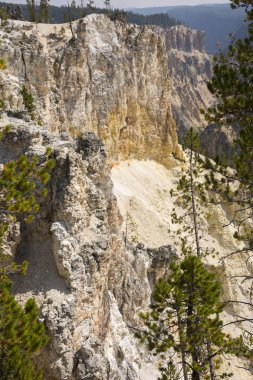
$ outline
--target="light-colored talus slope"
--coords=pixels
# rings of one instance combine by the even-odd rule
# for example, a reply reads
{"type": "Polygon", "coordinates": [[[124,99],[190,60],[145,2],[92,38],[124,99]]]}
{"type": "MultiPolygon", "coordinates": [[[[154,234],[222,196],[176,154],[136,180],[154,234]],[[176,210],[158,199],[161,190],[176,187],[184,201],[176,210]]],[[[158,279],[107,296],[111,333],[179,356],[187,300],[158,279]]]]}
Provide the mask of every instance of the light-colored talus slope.
{"type": "MultiPolygon", "coordinates": [[[[125,217],[122,226],[122,234],[127,229],[128,239],[134,244],[144,244],[144,246],[156,248],[165,245],[171,245],[180,256],[180,237],[175,234],[178,226],[172,223],[171,215],[174,207],[179,216],[184,213],[171,196],[170,190],[175,190],[181,174],[180,166],[168,169],[154,161],[146,161],[128,160],[114,167],[111,175],[118,204],[121,214],[125,217]]],[[[218,252],[217,256],[210,255],[205,258],[206,264],[219,274],[222,282],[224,300],[235,300],[249,303],[249,295],[250,283],[241,282],[240,276],[252,275],[252,256],[248,253],[233,255],[223,260],[221,258],[245,247],[243,243],[234,238],[235,226],[231,225],[226,228],[221,227],[229,222],[233,215],[233,211],[225,206],[217,206],[209,205],[208,210],[203,210],[205,215],[209,214],[209,218],[201,216],[200,224],[201,248],[213,248],[218,252]]],[[[234,374],[231,378],[235,380],[244,379],[252,379],[252,372],[241,369],[245,366],[249,368],[249,363],[245,364],[235,358],[224,358],[222,368],[234,374]]],[[[238,303],[226,308],[223,317],[224,321],[228,323],[237,319],[234,315],[251,318],[253,310],[252,306],[238,303]]],[[[233,335],[243,332],[238,328],[240,325],[230,324],[227,331],[233,335]]],[[[252,332],[252,322],[243,324],[243,327],[252,332]]]]}
{"type": "Polygon", "coordinates": [[[138,158],[149,157],[168,164],[172,152],[178,155],[176,128],[172,115],[171,108],[170,80],[167,68],[167,55],[163,30],[158,28],[144,27],[111,21],[106,15],[92,15],[72,24],[76,38],[72,39],[68,24],[54,26],[39,25],[30,27],[29,23],[14,23],[12,32],[8,34],[1,31],[2,42],[0,48],[0,56],[6,60],[8,68],[0,77],[1,89],[0,95],[9,109],[22,109],[22,99],[20,92],[22,85],[27,86],[36,100],[37,117],[52,131],[68,131],[75,136],[84,131],[94,131],[106,144],[106,149],[111,158],[122,159],[131,156],[138,158]]]}

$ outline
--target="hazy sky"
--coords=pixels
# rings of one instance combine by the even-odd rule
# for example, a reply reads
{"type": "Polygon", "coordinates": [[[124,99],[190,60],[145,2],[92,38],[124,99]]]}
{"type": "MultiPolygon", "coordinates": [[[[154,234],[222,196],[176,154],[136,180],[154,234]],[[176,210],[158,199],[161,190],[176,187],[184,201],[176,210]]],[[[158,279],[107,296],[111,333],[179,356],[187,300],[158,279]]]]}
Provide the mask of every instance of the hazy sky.
{"type": "MultiPolygon", "coordinates": [[[[155,7],[164,6],[185,5],[208,4],[213,3],[229,3],[229,0],[172,0],[137,0],[139,1],[133,0],[111,0],[112,6],[119,8],[129,8],[134,7],[132,8],[155,7]]],[[[68,0],[52,0],[49,2],[53,5],[57,5],[66,4],[68,0]]],[[[3,0],[1,1],[16,3],[25,3],[25,0],[3,0]]],[[[95,4],[99,6],[103,5],[103,0],[94,0],[95,4]]],[[[80,0],[76,0],[77,5],[80,0]]]]}

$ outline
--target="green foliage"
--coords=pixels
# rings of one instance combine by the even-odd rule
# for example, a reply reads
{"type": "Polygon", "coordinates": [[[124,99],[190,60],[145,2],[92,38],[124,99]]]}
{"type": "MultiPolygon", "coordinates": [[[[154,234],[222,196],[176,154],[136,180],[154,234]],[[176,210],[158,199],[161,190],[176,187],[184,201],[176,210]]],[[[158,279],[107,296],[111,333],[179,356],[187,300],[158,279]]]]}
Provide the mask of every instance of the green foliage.
{"type": "Polygon", "coordinates": [[[6,162],[0,174],[0,195],[1,193],[0,204],[1,213],[0,220],[0,244],[1,244],[10,224],[16,221],[17,217],[21,217],[25,222],[30,222],[34,219],[34,215],[39,211],[39,204],[41,197],[45,197],[47,195],[47,191],[45,187],[50,178],[49,172],[54,168],[54,160],[50,156],[51,152],[48,148],[42,162],[41,163],[36,155],[30,158],[24,155],[20,156],[17,161],[6,162]]]}
{"type": "Polygon", "coordinates": [[[32,96],[31,92],[29,92],[25,86],[23,86],[21,92],[21,94],[23,98],[23,103],[25,107],[25,108],[31,116],[33,119],[34,117],[33,113],[35,109],[33,96],[32,96]]]}
{"type": "Polygon", "coordinates": [[[3,70],[7,68],[5,67],[7,67],[5,62],[4,59],[0,59],[0,70],[3,70]]]}
{"type": "Polygon", "coordinates": [[[8,13],[6,7],[0,7],[0,12],[1,26],[6,26],[7,24],[8,17],[8,13]]]}
{"type": "MultiPolygon", "coordinates": [[[[222,322],[220,318],[224,305],[220,300],[221,294],[221,285],[215,274],[209,272],[199,258],[195,256],[188,256],[179,264],[173,263],[170,268],[170,275],[157,281],[153,295],[153,301],[150,312],[140,314],[146,326],[146,330],[141,333],[139,337],[142,341],[146,341],[150,350],[157,355],[162,355],[166,363],[166,357],[165,353],[172,349],[181,357],[182,365],[185,365],[185,375],[192,371],[192,379],[197,379],[208,374],[211,359],[221,356],[225,353],[246,356],[246,348],[241,337],[235,339],[222,331],[222,322]]],[[[214,364],[217,368],[218,363],[214,364]]],[[[172,361],[169,359],[168,364],[172,361]]]]}
{"type": "Polygon", "coordinates": [[[104,4],[105,8],[109,10],[111,7],[111,1],[109,0],[104,0],[104,4]]]}
{"type": "Polygon", "coordinates": [[[34,22],[36,22],[36,1],[34,0],[26,0],[27,7],[28,9],[29,21],[34,22]]]}
{"type": "Polygon", "coordinates": [[[93,0],[88,0],[87,4],[87,8],[91,10],[94,10],[95,8],[95,4],[93,0]]]}
{"type": "Polygon", "coordinates": [[[221,124],[236,126],[239,130],[239,136],[235,143],[239,149],[235,157],[235,166],[239,176],[253,185],[253,152],[252,148],[253,134],[253,6],[251,0],[245,1],[233,0],[232,5],[237,7],[241,6],[245,7],[248,27],[248,34],[247,38],[238,40],[232,39],[229,49],[225,52],[221,52],[215,57],[214,74],[212,79],[208,86],[209,89],[216,99],[214,106],[210,108],[206,116],[209,121],[221,124]]]}
{"type": "Polygon", "coordinates": [[[176,367],[173,362],[173,358],[169,358],[169,360],[165,363],[167,364],[161,365],[159,366],[159,370],[161,374],[161,377],[158,378],[158,380],[180,380],[180,371],[177,370],[176,367]]]}
{"type": "MultiPolygon", "coordinates": [[[[46,344],[47,340],[44,325],[38,321],[38,309],[33,299],[28,300],[24,308],[20,306],[13,296],[10,292],[11,281],[7,277],[8,274],[17,272],[25,275],[27,268],[27,261],[18,266],[15,262],[10,264],[7,256],[2,252],[4,239],[8,236],[10,226],[20,217],[27,222],[31,222],[39,209],[39,200],[48,193],[45,186],[50,177],[49,172],[54,166],[54,160],[49,157],[51,153],[51,149],[47,147],[45,156],[40,163],[37,156],[29,158],[26,156],[20,156],[18,160],[5,163],[0,174],[0,207],[1,211],[0,222],[0,336],[0,378],[8,380],[42,380],[42,373],[36,369],[31,360],[30,355],[46,344]]],[[[6,126],[2,138],[10,130],[10,126],[6,126]]]]}
{"type": "Polygon", "coordinates": [[[38,309],[33,299],[29,299],[23,308],[18,303],[10,292],[11,281],[5,276],[1,276],[0,279],[0,376],[1,380],[42,380],[42,373],[33,364],[30,359],[30,355],[46,344],[47,340],[44,324],[38,321],[38,309]]]}
{"type": "Polygon", "coordinates": [[[49,1],[51,0],[40,0],[40,17],[39,15],[40,22],[44,23],[48,23],[50,18],[49,9],[49,1]]]}
{"type": "MultiPolygon", "coordinates": [[[[175,233],[180,239],[180,243],[181,253],[186,256],[187,255],[195,254],[199,257],[203,257],[209,254],[216,254],[215,250],[211,247],[207,248],[202,248],[201,241],[204,235],[200,233],[201,220],[208,218],[206,211],[209,197],[204,179],[203,164],[199,154],[200,146],[199,135],[191,128],[186,134],[184,139],[183,148],[185,152],[186,160],[187,165],[182,168],[182,173],[179,179],[176,191],[171,190],[170,195],[175,198],[176,205],[180,207],[181,211],[179,214],[173,207],[171,216],[173,224],[177,224],[177,228],[175,233]]],[[[176,240],[175,245],[179,244],[176,240]]]]}
{"type": "Polygon", "coordinates": [[[235,214],[231,221],[238,225],[237,237],[243,237],[250,240],[252,237],[252,229],[248,230],[247,224],[247,220],[253,217],[253,151],[252,147],[253,137],[253,5],[251,0],[239,1],[241,0],[233,0],[231,3],[232,7],[244,7],[246,12],[246,17],[248,29],[248,36],[244,39],[232,40],[230,45],[227,51],[221,52],[215,57],[214,74],[212,79],[208,86],[209,89],[216,99],[214,106],[210,108],[206,114],[207,120],[222,125],[232,125],[237,131],[238,138],[234,142],[235,146],[233,162],[236,172],[226,168],[218,157],[215,164],[211,163],[210,160],[206,160],[205,167],[209,168],[212,173],[206,178],[208,187],[215,195],[215,201],[220,202],[221,196],[227,204],[234,205],[235,209],[235,214]]]}

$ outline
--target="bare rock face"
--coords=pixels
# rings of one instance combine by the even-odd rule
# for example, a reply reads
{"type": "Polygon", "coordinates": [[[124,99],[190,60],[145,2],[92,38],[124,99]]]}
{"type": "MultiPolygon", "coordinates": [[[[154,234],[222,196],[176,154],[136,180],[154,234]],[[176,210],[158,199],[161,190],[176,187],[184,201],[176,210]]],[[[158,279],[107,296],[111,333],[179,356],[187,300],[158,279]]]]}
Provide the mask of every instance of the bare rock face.
{"type": "Polygon", "coordinates": [[[205,53],[205,34],[203,31],[195,30],[191,28],[180,25],[175,26],[171,27],[166,30],[166,43],[168,50],[174,49],[186,52],[191,53],[196,50],[205,53]]]}
{"type": "Polygon", "coordinates": [[[147,249],[142,245],[134,246],[129,243],[124,246],[120,228],[122,221],[113,192],[109,169],[103,143],[93,132],[86,132],[77,139],[72,139],[67,133],[53,134],[32,123],[5,116],[0,120],[0,127],[8,124],[12,126],[10,131],[2,145],[9,160],[14,159],[21,151],[26,154],[43,156],[46,146],[51,145],[56,163],[49,188],[49,193],[33,223],[26,225],[21,222],[21,229],[15,255],[16,262],[21,263],[24,259],[29,262],[27,277],[13,276],[14,290],[19,301],[23,302],[30,297],[35,297],[40,309],[40,317],[45,323],[49,337],[49,343],[34,359],[44,370],[44,380],[74,380],[92,379],[96,380],[127,379],[131,380],[145,379],[142,374],[148,364],[152,380],[156,378],[157,373],[150,357],[140,345],[134,334],[140,325],[139,312],[149,305],[151,293],[156,279],[164,273],[174,254],[170,246],[157,249],[147,249]]]}
{"type": "Polygon", "coordinates": [[[172,27],[166,30],[166,43],[168,50],[168,62],[172,88],[172,104],[173,114],[176,121],[179,139],[181,140],[187,130],[191,127],[197,130],[201,131],[208,125],[200,111],[201,108],[205,110],[212,104],[212,97],[207,88],[207,83],[210,78],[212,73],[211,66],[211,56],[205,52],[205,37],[204,32],[198,31],[182,25],[172,27]]]}
{"type": "Polygon", "coordinates": [[[112,22],[106,15],[91,15],[73,24],[74,37],[72,37],[68,24],[53,26],[37,25],[21,22],[14,22],[12,31],[9,35],[2,32],[3,43],[0,48],[0,53],[7,63],[7,69],[1,73],[0,81],[1,89],[0,96],[5,102],[7,109],[24,110],[20,93],[23,84],[31,91],[36,101],[36,116],[49,130],[61,132],[68,131],[75,137],[84,131],[93,131],[101,138],[111,159],[121,159],[129,157],[143,158],[148,157],[168,164],[172,153],[178,154],[176,127],[172,116],[171,107],[170,81],[168,73],[165,35],[162,29],[149,27],[141,27],[118,22],[112,22]],[[25,31],[21,33],[22,26],[25,31]]]}

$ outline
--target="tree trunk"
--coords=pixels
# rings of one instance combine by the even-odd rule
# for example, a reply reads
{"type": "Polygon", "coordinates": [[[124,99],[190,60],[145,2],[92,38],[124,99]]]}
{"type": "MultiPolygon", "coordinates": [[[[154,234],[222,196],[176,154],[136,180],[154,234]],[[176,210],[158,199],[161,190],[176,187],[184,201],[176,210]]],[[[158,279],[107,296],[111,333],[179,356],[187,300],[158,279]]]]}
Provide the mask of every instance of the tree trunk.
{"type": "Polygon", "coordinates": [[[199,237],[198,227],[197,220],[197,213],[195,201],[195,191],[194,187],[193,170],[193,137],[191,134],[191,138],[190,157],[190,181],[191,193],[191,197],[193,216],[194,227],[195,239],[197,254],[197,255],[200,259],[201,254],[200,250],[199,237]]]}
{"type": "Polygon", "coordinates": [[[188,380],[187,368],[186,355],[183,342],[182,336],[184,335],[182,331],[182,323],[180,315],[177,309],[177,318],[179,334],[180,345],[180,349],[182,364],[183,376],[184,380],[188,380]]]}
{"type": "Polygon", "coordinates": [[[210,378],[210,380],[216,380],[217,378],[216,379],[215,369],[213,361],[213,354],[210,342],[207,342],[207,350],[209,358],[208,360],[209,362],[210,378]]]}

